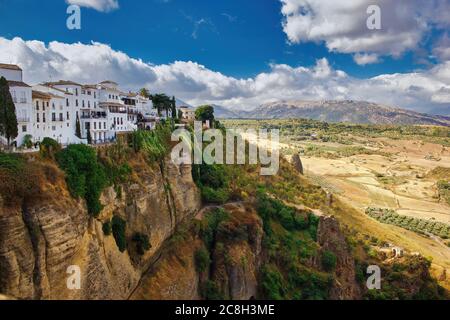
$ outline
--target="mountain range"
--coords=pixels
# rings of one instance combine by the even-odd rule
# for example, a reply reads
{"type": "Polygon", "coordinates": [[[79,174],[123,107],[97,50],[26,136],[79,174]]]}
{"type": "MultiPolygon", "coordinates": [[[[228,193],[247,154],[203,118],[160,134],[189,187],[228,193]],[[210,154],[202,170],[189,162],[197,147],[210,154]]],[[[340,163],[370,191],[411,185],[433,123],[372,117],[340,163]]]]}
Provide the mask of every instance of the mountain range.
{"type": "Polygon", "coordinates": [[[281,101],[263,104],[251,111],[235,110],[220,106],[214,106],[217,118],[270,119],[303,118],[329,122],[342,122],[366,124],[395,124],[435,125],[450,126],[450,117],[446,116],[431,115],[365,101],[342,100],[310,101],[296,100],[298,101],[281,101]]]}

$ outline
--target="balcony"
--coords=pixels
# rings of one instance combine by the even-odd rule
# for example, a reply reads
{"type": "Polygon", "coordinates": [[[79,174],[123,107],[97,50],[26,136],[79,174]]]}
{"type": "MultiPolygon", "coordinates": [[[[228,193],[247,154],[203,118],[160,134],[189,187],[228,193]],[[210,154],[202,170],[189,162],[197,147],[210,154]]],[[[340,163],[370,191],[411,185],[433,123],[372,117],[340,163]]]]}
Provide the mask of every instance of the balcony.
{"type": "Polygon", "coordinates": [[[17,117],[17,122],[22,123],[28,123],[30,122],[30,118],[28,117],[17,117]]]}
{"type": "Polygon", "coordinates": [[[81,115],[81,119],[89,120],[90,119],[106,119],[107,116],[105,112],[93,112],[89,114],[83,114],[81,115]]]}

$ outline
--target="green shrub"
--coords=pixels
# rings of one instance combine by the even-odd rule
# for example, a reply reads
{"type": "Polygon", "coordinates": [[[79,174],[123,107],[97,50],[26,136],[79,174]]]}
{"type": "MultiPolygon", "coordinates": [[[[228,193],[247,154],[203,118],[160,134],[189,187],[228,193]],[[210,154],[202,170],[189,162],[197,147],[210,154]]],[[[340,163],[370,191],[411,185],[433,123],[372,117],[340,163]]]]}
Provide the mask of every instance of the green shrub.
{"type": "Polygon", "coordinates": [[[285,289],[286,285],[281,274],[278,270],[276,266],[267,265],[262,268],[261,277],[261,287],[263,291],[264,297],[270,300],[283,300],[285,296],[285,289]]]}
{"type": "Polygon", "coordinates": [[[203,201],[207,203],[218,204],[223,204],[227,202],[228,201],[230,196],[227,190],[223,189],[216,189],[216,190],[209,187],[201,187],[201,193],[203,201]]]}
{"type": "Polygon", "coordinates": [[[32,139],[32,135],[28,134],[26,135],[25,135],[22,142],[23,146],[28,149],[32,148],[33,144],[32,139]]]}
{"type": "Polygon", "coordinates": [[[112,229],[111,222],[112,221],[108,220],[107,221],[103,223],[102,228],[103,232],[105,236],[110,236],[112,232],[112,229]]]}
{"type": "Polygon", "coordinates": [[[134,131],[130,136],[129,143],[135,152],[143,151],[148,157],[150,161],[157,161],[162,160],[166,156],[170,149],[171,129],[170,124],[159,124],[156,129],[151,131],[141,130],[134,131]]]}
{"type": "Polygon", "coordinates": [[[40,144],[40,154],[42,158],[47,159],[55,159],[55,155],[61,150],[61,145],[55,140],[47,137],[45,138],[44,138],[40,144]]]}
{"type": "Polygon", "coordinates": [[[202,295],[205,300],[225,300],[225,296],[221,291],[219,287],[214,281],[208,280],[204,285],[202,291],[202,295]]]}
{"type": "Polygon", "coordinates": [[[33,199],[40,195],[40,173],[36,166],[28,164],[26,160],[23,156],[15,154],[8,154],[0,152],[0,191],[1,199],[3,199],[4,204],[8,206],[16,204],[21,204],[25,199],[25,201],[33,199]]]}
{"type": "Polygon", "coordinates": [[[321,262],[322,266],[327,272],[331,272],[334,271],[335,267],[336,267],[337,259],[336,255],[332,252],[327,250],[322,253],[321,262]]]}
{"type": "Polygon", "coordinates": [[[102,209],[102,206],[99,199],[103,190],[108,184],[105,169],[98,161],[96,153],[94,149],[88,146],[79,144],[81,145],[71,145],[59,152],[56,156],[59,166],[65,171],[67,184],[72,196],[78,198],[85,198],[89,214],[97,218],[102,209]]]}
{"type": "Polygon", "coordinates": [[[139,255],[144,255],[146,251],[150,250],[151,246],[149,241],[149,237],[147,235],[140,233],[135,233],[133,236],[132,241],[135,242],[136,246],[136,250],[139,255]]]}
{"type": "Polygon", "coordinates": [[[124,252],[125,251],[127,246],[126,235],[126,221],[121,218],[118,216],[114,216],[112,220],[112,231],[116,244],[118,247],[120,252],[124,252]]]}
{"type": "Polygon", "coordinates": [[[210,256],[208,251],[204,248],[199,248],[195,253],[195,264],[197,272],[201,273],[206,272],[210,264],[210,256]]]}

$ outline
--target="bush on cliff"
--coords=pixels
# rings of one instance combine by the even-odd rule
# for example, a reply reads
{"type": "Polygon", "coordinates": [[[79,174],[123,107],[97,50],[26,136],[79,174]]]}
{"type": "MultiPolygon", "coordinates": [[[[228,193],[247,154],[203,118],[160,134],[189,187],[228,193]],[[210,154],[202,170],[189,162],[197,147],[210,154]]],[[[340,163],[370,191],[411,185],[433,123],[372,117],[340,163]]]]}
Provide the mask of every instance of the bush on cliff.
{"type": "Polygon", "coordinates": [[[334,271],[335,267],[336,269],[337,258],[335,254],[333,252],[329,251],[324,251],[322,254],[321,261],[322,267],[323,267],[325,271],[330,272],[334,271]]]}
{"type": "Polygon", "coordinates": [[[114,216],[112,220],[112,232],[116,243],[118,247],[120,252],[125,252],[126,248],[127,248],[126,233],[126,221],[121,218],[118,216],[114,216]]]}
{"type": "Polygon", "coordinates": [[[136,250],[139,255],[144,255],[146,251],[148,251],[151,247],[149,240],[149,238],[147,235],[140,233],[135,233],[133,236],[132,240],[136,245],[136,250]]]}
{"type": "Polygon", "coordinates": [[[67,184],[72,196],[76,198],[85,198],[89,214],[95,217],[101,212],[102,206],[99,199],[102,191],[108,184],[107,177],[104,166],[99,163],[95,150],[87,145],[71,145],[59,152],[56,156],[59,166],[65,171],[67,184]]]}
{"type": "Polygon", "coordinates": [[[195,264],[197,272],[202,273],[206,271],[209,267],[211,261],[210,260],[210,256],[208,251],[204,248],[199,248],[195,253],[195,264]]]}
{"type": "Polygon", "coordinates": [[[24,157],[20,155],[2,153],[0,152],[0,197],[7,206],[18,204],[19,206],[25,199],[25,201],[34,199],[40,195],[40,172],[36,166],[29,165],[24,157]]]}
{"type": "Polygon", "coordinates": [[[47,137],[45,138],[44,138],[40,144],[40,154],[42,158],[54,160],[55,159],[55,155],[61,150],[61,145],[55,140],[47,137]]]}

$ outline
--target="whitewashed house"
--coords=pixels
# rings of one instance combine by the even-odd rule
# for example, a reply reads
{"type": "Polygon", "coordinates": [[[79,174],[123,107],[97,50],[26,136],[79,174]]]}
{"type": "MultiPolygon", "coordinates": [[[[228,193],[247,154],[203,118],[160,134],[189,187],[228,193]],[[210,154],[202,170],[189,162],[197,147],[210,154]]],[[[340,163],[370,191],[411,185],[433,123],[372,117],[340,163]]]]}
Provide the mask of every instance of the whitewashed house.
{"type": "MultiPolygon", "coordinates": [[[[21,146],[26,135],[33,135],[33,131],[32,114],[33,110],[32,103],[32,87],[23,82],[23,72],[20,66],[8,64],[0,64],[0,77],[4,77],[8,82],[12,98],[16,108],[16,115],[18,123],[18,135],[14,142],[17,146],[21,146]]],[[[1,139],[3,144],[6,144],[6,140],[3,136],[1,139]]]]}

